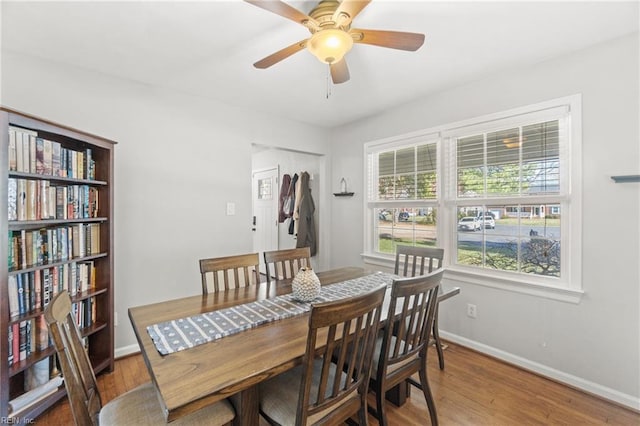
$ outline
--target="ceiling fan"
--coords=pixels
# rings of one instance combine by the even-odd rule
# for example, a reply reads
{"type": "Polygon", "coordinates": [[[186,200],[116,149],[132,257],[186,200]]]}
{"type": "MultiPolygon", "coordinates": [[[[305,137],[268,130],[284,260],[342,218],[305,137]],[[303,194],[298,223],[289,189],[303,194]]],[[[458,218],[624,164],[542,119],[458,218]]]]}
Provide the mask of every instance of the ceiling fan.
{"type": "Polygon", "coordinates": [[[415,51],[421,47],[424,42],[424,34],[404,32],[350,28],[353,20],[372,0],[345,0],[341,2],[337,0],[322,0],[308,15],[279,0],[243,0],[249,3],[305,26],[311,32],[311,37],[288,46],[254,63],[255,68],[265,69],[306,48],[322,62],[329,65],[333,83],[337,84],[347,82],[350,77],[346,61],[343,57],[352,47],[354,43],[366,44],[409,51],[415,51]]]}

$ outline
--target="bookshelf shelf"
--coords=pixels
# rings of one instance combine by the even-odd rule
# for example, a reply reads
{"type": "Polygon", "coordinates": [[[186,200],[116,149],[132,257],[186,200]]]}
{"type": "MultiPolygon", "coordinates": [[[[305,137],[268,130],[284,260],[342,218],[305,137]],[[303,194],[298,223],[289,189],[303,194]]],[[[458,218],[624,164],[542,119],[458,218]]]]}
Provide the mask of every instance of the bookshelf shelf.
{"type": "Polygon", "coordinates": [[[62,183],[82,185],[100,186],[104,186],[108,185],[108,182],[104,181],[87,179],[69,178],[57,176],[23,172],[9,171],[9,177],[40,180],[48,180],[52,182],[58,183],[62,183]]]}
{"type": "Polygon", "coordinates": [[[55,351],[48,341],[43,314],[46,303],[58,292],[64,289],[72,293],[72,300],[78,311],[78,320],[95,373],[114,370],[113,219],[113,198],[114,142],[107,139],[5,108],[0,107],[0,157],[10,160],[0,162],[0,198],[8,201],[8,208],[0,209],[0,235],[4,235],[5,243],[0,245],[0,369],[0,417],[12,423],[30,423],[67,394],[61,385],[54,393],[34,401],[13,416],[10,402],[28,391],[27,378],[36,364],[48,366],[50,371],[55,370],[55,351]],[[18,341],[12,340],[18,333],[18,341]]]}
{"type": "Polygon", "coordinates": [[[91,261],[89,260],[97,259],[108,256],[108,253],[101,253],[92,255],[74,258],[66,260],[53,262],[44,264],[38,264],[34,265],[24,268],[9,268],[8,275],[14,275],[27,272],[35,271],[76,262],[91,261]]]}

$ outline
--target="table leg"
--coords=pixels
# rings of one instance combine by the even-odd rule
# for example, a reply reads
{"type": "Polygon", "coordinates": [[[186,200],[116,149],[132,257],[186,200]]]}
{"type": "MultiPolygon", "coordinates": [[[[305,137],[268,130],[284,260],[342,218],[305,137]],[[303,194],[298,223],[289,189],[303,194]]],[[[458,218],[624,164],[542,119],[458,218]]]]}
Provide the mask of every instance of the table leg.
{"type": "Polygon", "coordinates": [[[410,395],[410,386],[407,381],[403,381],[403,382],[390,389],[386,393],[386,399],[398,407],[402,406],[410,395]]]}
{"type": "Polygon", "coordinates": [[[439,331],[438,319],[439,303],[436,307],[432,331],[432,334],[435,341],[435,346],[438,354],[439,366],[440,370],[444,370],[445,366],[444,361],[443,345],[440,340],[439,331]]]}
{"type": "Polygon", "coordinates": [[[236,416],[233,422],[234,426],[259,426],[259,398],[257,386],[253,386],[234,395],[230,398],[236,412],[236,416]]]}

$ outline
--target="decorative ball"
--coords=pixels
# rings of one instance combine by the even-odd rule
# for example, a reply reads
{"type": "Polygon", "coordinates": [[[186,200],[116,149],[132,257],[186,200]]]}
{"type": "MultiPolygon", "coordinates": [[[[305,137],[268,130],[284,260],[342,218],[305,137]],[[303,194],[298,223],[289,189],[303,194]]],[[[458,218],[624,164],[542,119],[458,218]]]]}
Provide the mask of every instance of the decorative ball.
{"type": "Polygon", "coordinates": [[[294,298],[303,302],[310,302],[319,296],[321,287],[319,279],[311,267],[302,267],[297,273],[292,282],[292,293],[294,298]]]}

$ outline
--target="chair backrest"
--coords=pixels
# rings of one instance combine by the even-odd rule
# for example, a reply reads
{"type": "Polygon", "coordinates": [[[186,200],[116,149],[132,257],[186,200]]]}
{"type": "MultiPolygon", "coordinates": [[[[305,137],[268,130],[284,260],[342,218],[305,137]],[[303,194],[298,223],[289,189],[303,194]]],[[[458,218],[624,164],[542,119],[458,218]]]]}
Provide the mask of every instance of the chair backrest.
{"type": "Polygon", "coordinates": [[[445,270],[441,268],[429,274],[414,277],[397,279],[393,280],[388,316],[389,320],[393,319],[393,326],[386,327],[383,339],[378,362],[376,382],[381,383],[387,383],[392,386],[407,378],[419,370],[426,361],[426,354],[430,335],[437,305],[437,298],[439,285],[445,270]]]}
{"type": "Polygon", "coordinates": [[[58,357],[74,419],[76,426],[98,425],[98,417],[102,404],[95,376],[83,344],[75,321],[75,317],[72,313],[72,303],[68,291],[62,291],[53,298],[46,308],[44,314],[58,357]]]}
{"type": "Polygon", "coordinates": [[[372,355],[380,320],[381,310],[386,288],[382,287],[362,295],[331,302],[314,304],[311,309],[306,351],[303,361],[303,378],[301,382],[299,403],[297,408],[296,425],[317,424],[321,419],[323,424],[338,424],[360,410],[366,418],[366,399],[371,368],[372,355]],[[321,372],[320,377],[313,378],[315,370],[321,372]],[[317,347],[324,347],[318,356],[317,347]]]}
{"type": "Polygon", "coordinates": [[[199,263],[202,281],[202,290],[203,294],[227,290],[232,288],[243,287],[259,283],[259,254],[256,253],[238,255],[214,258],[200,259],[199,263]],[[212,288],[209,284],[213,284],[212,288]],[[212,276],[211,280],[208,278],[212,276]]]}
{"type": "Polygon", "coordinates": [[[311,267],[310,256],[310,247],[287,249],[264,252],[264,259],[266,268],[267,280],[275,279],[276,282],[286,279],[292,279],[301,267],[311,267]]]}
{"type": "Polygon", "coordinates": [[[424,247],[418,247],[402,245],[396,246],[396,255],[394,273],[405,277],[412,277],[418,275],[424,275],[430,273],[435,270],[441,268],[443,263],[444,249],[440,248],[424,247]]]}

